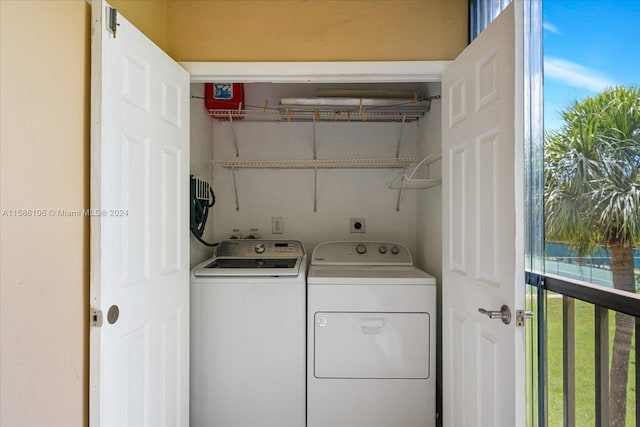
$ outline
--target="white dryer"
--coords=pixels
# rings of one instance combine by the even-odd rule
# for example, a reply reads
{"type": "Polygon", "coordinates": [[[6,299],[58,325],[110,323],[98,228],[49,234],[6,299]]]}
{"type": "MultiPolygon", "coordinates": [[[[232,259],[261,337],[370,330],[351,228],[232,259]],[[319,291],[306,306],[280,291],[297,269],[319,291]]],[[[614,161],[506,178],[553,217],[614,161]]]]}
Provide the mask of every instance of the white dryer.
{"type": "Polygon", "coordinates": [[[206,426],[237,427],[301,427],[305,425],[305,291],[307,259],[302,243],[291,240],[228,240],[220,243],[215,257],[193,268],[191,278],[191,362],[190,425],[195,427],[206,426]]]}
{"type": "Polygon", "coordinates": [[[435,377],[436,279],[414,266],[410,251],[401,244],[390,242],[328,242],[318,245],[313,252],[307,282],[307,427],[314,427],[422,427],[435,425],[435,377]]]}

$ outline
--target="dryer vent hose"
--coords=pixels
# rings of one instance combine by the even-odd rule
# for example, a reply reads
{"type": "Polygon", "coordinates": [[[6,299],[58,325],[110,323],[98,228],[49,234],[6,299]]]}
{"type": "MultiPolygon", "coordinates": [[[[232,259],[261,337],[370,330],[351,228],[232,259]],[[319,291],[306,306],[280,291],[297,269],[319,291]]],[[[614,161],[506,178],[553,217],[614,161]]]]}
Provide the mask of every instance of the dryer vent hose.
{"type": "Polygon", "coordinates": [[[215,196],[211,185],[207,182],[191,175],[190,184],[191,201],[190,204],[190,228],[192,233],[196,239],[206,246],[215,247],[219,243],[210,243],[205,241],[202,237],[204,233],[208,217],[209,209],[215,205],[215,196]]]}

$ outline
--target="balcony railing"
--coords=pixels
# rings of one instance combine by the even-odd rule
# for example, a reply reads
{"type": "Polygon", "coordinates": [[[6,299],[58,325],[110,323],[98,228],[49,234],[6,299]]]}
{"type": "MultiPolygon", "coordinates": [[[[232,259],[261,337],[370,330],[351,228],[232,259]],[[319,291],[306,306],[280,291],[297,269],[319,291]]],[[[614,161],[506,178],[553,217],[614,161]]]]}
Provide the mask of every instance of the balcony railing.
{"type": "MultiPolygon", "coordinates": [[[[593,305],[594,343],[593,365],[595,376],[594,381],[595,427],[609,427],[611,416],[609,412],[609,357],[609,310],[629,315],[635,317],[635,351],[630,354],[630,359],[636,365],[635,382],[635,425],[640,427],[640,376],[637,369],[640,364],[640,294],[635,294],[550,274],[541,274],[527,273],[527,283],[537,289],[538,314],[544,313],[547,293],[552,292],[562,296],[562,356],[563,372],[562,385],[563,407],[563,426],[576,427],[576,342],[575,301],[579,300],[593,305]]],[[[536,382],[539,388],[537,405],[536,424],[540,426],[548,426],[546,377],[547,369],[546,351],[549,337],[545,327],[545,315],[537,315],[538,376],[536,382]]],[[[557,425],[557,420],[552,424],[557,425]]]]}

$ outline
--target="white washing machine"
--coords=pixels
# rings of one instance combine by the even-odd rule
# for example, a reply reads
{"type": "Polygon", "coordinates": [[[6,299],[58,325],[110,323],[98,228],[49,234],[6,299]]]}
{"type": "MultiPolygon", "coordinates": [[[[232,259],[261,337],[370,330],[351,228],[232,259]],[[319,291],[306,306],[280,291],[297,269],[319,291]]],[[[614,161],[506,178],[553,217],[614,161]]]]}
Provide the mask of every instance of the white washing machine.
{"type": "Polygon", "coordinates": [[[305,425],[305,341],[306,285],[307,258],[302,244],[298,241],[250,240],[230,240],[219,243],[215,257],[196,266],[191,273],[190,426],[251,427],[301,427],[305,425]]]}
{"type": "Polygon", "coordinates": [[[313,252],[307,282],[308,301],[307,322],[307,427],[422,427],[435,425],[435,355],[436,283],[435,278],[414,266],[410,252],[401,244],[389,242],[329,242],[318,245],[313,252]]]}

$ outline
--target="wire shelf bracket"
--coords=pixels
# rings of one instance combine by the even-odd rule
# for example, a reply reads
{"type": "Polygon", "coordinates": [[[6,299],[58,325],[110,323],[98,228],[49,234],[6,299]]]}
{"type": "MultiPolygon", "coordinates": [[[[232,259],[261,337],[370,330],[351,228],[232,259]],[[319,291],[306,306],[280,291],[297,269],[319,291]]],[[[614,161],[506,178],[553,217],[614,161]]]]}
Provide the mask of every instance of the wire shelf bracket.
{"type": "Polygon", "coordinates": [[[442,156],[440,152],[428,155],[418,162],[409,175],[406,174],[406,168],[393,180],[388,183],[387,184],[389,188],[401,190],[405,189],[420,190],[432,188],[441,184],[441,178],[432,178],[429,174],[429,166],[437,161],[441,160],[442,156]],[[426,169],[426,174],[427,178],[415,178],[417,171],[423,167],[426,169]]]}

